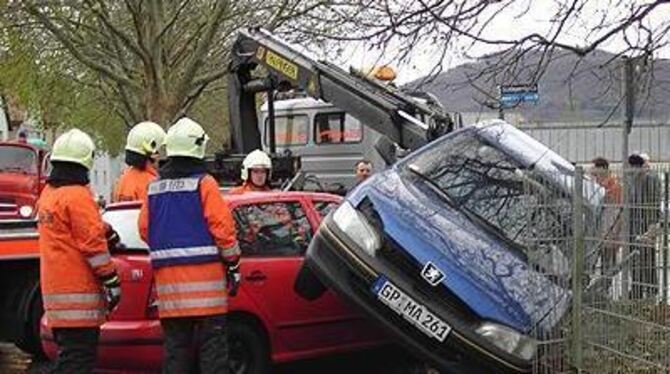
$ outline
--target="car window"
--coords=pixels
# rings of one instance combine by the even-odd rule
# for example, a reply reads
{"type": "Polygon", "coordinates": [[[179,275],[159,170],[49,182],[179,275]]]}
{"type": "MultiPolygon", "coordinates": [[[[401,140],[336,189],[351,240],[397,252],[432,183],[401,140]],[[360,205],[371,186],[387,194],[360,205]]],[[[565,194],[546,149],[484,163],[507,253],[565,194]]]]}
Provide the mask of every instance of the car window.
{"type": "Polygon", "coordinates": [[[322,144],[353,143],[359,143],[362,139],[362,125],[358,122],[347,116],[342,112],[338,113],[320,113],[315,116],[315,129],[314,134],[316,144],[322,144]]]}
{"type": "Polygon", "coordinates": [[[326,217],[329,213],[339,206],[339,203],[330,201],[314,201],[314,205],[315,209],[319,212],[320,217],[322,218],[326,217]]]}
{"type": "Polygon", "coordinates": [[[236,207],[233,212],[237,225],[238,242],[244,256],[290,256],[303,254],[313,235],[312,230],[303,208],[299,202],[278,202],[276,203],[253,204],[236,207]]]}
{"type": "MultiPolygon", "coordinates": [[[[307,115],[279,115],[275,117],[275,142],[277,146],[302,145],[307,144],[308,138],[308,124],[309,120],[307,115]]],[[[265,124],[265,138],[266,145],[269,145],[269,119],[266,119],[265,124]]]]}
{"type": "Polygon", "coordinates": [[[121,209],[117,210],[110,210],[103,213],[103,220],[112,226],[116,230],[120,237],[121,243],[128,250],[136,250],[145,252],[148,251],[148,245],[139,237],[138,223],[139,209],[121,209]]]}

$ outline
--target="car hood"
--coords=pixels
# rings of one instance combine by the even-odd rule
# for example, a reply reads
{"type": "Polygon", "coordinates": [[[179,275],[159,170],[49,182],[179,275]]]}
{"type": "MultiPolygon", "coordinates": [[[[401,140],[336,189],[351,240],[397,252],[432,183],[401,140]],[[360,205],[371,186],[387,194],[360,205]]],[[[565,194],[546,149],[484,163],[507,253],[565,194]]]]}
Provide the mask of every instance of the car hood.
{"type": "Polygon", "coordinates": [[[422,265],[432,261],[446,275],[440,285],[448,288],[475,312],[482,319],[507,325],[525,333],[550,330],[566,312],[570,301],[570,292],[558,286],[541,274],[529,267],[525,260],[511,247],[467,219],[463,214],[443,203],[419,184],[414,184],[400,175],[396,167],[374,176],[347,198],[356,206],[366,197],[372,202],[383,223],[386,237],[394,241],[422,265]]]}

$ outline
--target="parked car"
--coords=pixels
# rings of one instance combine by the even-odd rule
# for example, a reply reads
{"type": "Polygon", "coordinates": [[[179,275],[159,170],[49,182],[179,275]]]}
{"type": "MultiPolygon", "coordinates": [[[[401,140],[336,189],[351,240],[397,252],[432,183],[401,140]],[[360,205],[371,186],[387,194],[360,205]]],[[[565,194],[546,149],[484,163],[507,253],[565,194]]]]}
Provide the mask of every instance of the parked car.
{"type": "MultiPolygon", "coordinates": [[[[529,261],[530,254],[523,240],[530,229],[542,227],[530,220],[543,221],[545,232],[532,233],[541,237],[568,237],[572,215],[558,212],[542,217],[527,213],[525,200],[540,196],[554,196],[570,204],[573,193],[573,166],[548,148],[507,123],[496,120],[468,127],[447,135],[411,154],[385,172],[374,175],[355,189],[338,208],[324,220],[308,250],[305,263],[319,278],[384,326],[398,341],[447,372],[478,373],[522,373],[531,371],[538,344],[535,338],[555,328],[570,306],[571,293],[559,279],[569,279],[569,251],[565,248],[552,248],[552,262],[541,268],[529,261]]],[[[603,195],[602,189],[585,178],[583,198],[586,202],[586,220],[597,214],[603,195]]]]}
{"type": "MultiPolygon", "coordinates": [[[[295,278],[302,264],[304,252],[323,216],[340,203],[338,195],[294,192],[270,192],[239,195],[224,195],[232,211],[237,224],[238,237],[242,252],[241,269],[243,280],[237,296],[230,298],[229,311],[232,368],[234,373],[265,373],[270,364],[377,346],[384,341],[384,336],[359,314],[351,309],[330,292],[311,302],[300,297],[293,289],[295,278]]],[[[137,230],[138,203],[120,203],[109,206],[102,217],[118,231],[125,248],[112,254],[120,272],[123,296],[120,304],[102,327],[98,355],[99,367],[106,369],[159,369],[162,358],[162,335],[156,307],[156,298],[147,246],[140,238],[137,230]]],[[[57,348],[45,319],[42,324],[43,347],[48,357],[55,358],[57,348]]]]}

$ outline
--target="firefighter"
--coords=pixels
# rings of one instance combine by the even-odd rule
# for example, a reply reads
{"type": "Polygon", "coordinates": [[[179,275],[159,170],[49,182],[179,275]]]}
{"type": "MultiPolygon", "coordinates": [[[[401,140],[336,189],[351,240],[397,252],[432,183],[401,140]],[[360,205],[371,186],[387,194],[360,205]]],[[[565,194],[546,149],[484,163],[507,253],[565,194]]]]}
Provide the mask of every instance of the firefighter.
{"type": "Polygon", "coordinates": [[[45,314],[58,348],[58,356],[52,373],[91,373],[94,367],[100,326],[105,320],[106,313],[111,312],[121,299],[120,281],[107,246],[118,242],[118,235],[103,222],[89,185],[88,174],[93,162],[94,143],[88,135],[75,128],[61,135],[55,142],[50,158],[52,169],[38,203],[41,288],[45,314]]]}
{"type": "Polygon", "coordinates": [[[160,168],[159,179],[151,183],[140,212],[138,224],[141,236],[149,245],[157,292],[159,317],[164,334],[164,373],[192,373],[197,360],[201,373],[228,373],[227,312],[228,296],[235,296],[240,281],[239,264],[240,250],[237,242],[235,226],[230,210],[220,193],[215,179],[207,174],[203,160],[208,137],[200,125],[189,118],[182,118],[168,130],[166,140],[167,163],[160,168]],[[194,351],[200,357],[196,360],[192,356],[194,351]],[[198,337],[193,336],[197,329],[198,337]]]}
{"type": "Polygon", "coordinates": [[[117,182],[113,195],[112,201],[116,202],[121,201],[125,201],[142,200],[146,197],[148,185],[157,178],[157,172],[154,164],[158,161],[159,150],[162,145],[163,147],[166,134],[162,127],[155,123],[151,122],[141,122],[133,127],[128,135],[125,150],[125,161],[128,166],[117,182]]]}
{"type": "Polygon", "coordinates": [[[241,194],[247,192],[257,192],[268,191],[271,189],[269,184],[271,179],[272,163],[270,157],[264,152],[260,150],[254,150],[246,156],[243,161],[241,173],[242,185],[234,188],[229,191],[230,194],[241,194]]]}

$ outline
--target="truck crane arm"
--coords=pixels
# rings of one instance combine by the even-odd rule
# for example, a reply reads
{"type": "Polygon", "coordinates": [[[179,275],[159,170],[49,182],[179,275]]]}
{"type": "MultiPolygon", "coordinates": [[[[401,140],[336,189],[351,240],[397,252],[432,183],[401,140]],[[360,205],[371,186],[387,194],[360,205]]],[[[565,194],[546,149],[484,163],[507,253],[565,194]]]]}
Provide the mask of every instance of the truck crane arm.
{"type": "MultiPolygon", "coordinates": [[[[267,137],[270,149],[274,154],[273,92],[294,89],[301,90],[314,98],[329,102],[353,116],[364,124],[385,135],[387,139],[405,149],[413,150],[452,130],[453,126],[450,116],[437,107],[429,105],[398,89],[384,85],[356,71],[348,72],[330,63],[313,59],[300,52],[296,48],[263,29],[251,28],[240,31],[233,45],[228,80],[229,112],[234,152],[246,153],[261,146],[261,137],[256,114],[256,93],[268,92],[269,123],[267,137]],[[254,75],[254,70],[261,65],[268,74],[260,77],[254,75]]],[[[382,155],[386,160],[388,155],[382,155]]]]}

